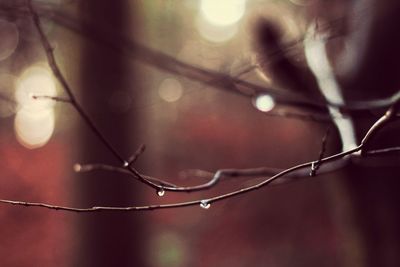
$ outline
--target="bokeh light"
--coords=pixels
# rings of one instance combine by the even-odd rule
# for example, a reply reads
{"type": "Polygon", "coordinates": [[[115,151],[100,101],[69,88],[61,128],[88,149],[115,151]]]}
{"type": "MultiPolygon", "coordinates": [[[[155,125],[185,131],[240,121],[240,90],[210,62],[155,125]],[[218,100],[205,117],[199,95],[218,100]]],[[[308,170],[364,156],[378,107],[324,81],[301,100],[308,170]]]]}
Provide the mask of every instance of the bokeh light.
{"type": "Polygon", "coordinates": [[[225,42],[229,40],[234,37],[238,30],[238,28],[237,24],[234,24],[222,26],[216,26],[203,19],[204,18],[200,17],[197,20],[197,27],[198,31],[203,38],[211,42],[220,43],[225,42]]]}
{"type": "Polygon", "coordinates": [[[54,80],[49,70],[38,65],[39,66],[33,66],[24,71],[18,80],[15,93],[15,97],[19,107],[15,120],[14,126],[18,141],[24,146],[28,148],[37,148],[42,146],[48,142],[54,130],[55,120],[53,108],[55,101],[48,99],[34,99],[33,96],[47,96],[52,97],[56,96],[56,88],[54,80]]]}
{"type": "Polygon", "coordinates": [[[157,235],[151,240],[151,248],[149,258],[152,262],[154,266],[185,266],[186,260],[186,251],[184,246],[183,241],[180,236],[173,232],[162,232],[157,235]]]}
{"type": "Polygon", "coordinates": [[[158,93],[160,97],[164,100],[168,102],[174,102],[180,99],[182,95],[183,91],[183,89],[181,84],[178,80],[170,78],[166,78],[168,79],[163,80],[159,87],[158,93]]]}
{"type": "Polygon", "coordinates": [[[202,0],[200,5],[200,9],[202,14],[207,21],[218,26],[225,26],[233,24],[237,22],[241,19],[244,14],[246,1],[244,0],[202,0]]]}
{"type": "Polygon", "coordinates": [[[36,112],[31,112],[25,109],[21,109],[17,114],[14,122],[14,126],[17,138],[20,143],[25,147],[31,149],[38,148],[44,145],[48,142],[51,137],[54,130],[55,122],[54,112],[52,109],[44,111],[36,112]]]}
{"type": "Polygon", "coordinates": [[[269,95],[265,94],[260,94],[262,95],[257,96],[254,101],[253,103],[255,107],[259,110],[263,112],[267,112],[273,109],[275,105],[275,102],[273,98],[269,95]]]}
{"type": "Polygon", "coordinates": [[[34,99],[33,96],[48,96],[52,97],[56,96],[56,88],[54,80],[50,71],[46,68],[37,65],[31,67],[24,71],[18,80],[15,95],[17,101],[21,108],[28,109],[32,111],[36,111],[50,108],[54,105],[54,101],[47,99],[34,99]]]}

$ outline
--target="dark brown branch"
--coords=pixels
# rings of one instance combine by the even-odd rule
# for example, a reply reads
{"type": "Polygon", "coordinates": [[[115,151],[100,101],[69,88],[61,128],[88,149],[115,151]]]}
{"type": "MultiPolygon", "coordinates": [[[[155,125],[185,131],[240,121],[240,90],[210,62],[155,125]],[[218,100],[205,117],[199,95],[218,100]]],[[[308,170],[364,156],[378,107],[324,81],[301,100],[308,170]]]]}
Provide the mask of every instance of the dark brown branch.
{"type": "MultiPolygon", "coordinates": [[[[274,181],[283,176],[298,170],[305,168],[310,168],[313,162],[307,162],[285,170],[252,186],[247,187],[231,192],[206,199],[178,203],[157,205],[140,206],[118,207],[96,207],[98,206],[87,208],[77,208],[47,204],[45,203],[29,202],[0,199],[0,203],[22,206],[37,207],[45,208],[55,210],[60,210],[74,212],[88,212],[111,211],[128,211],[151,210],[159,209],[176,208],[200,205],[208,208],[211,204],[233,197],[245,194],[246,193],[257,190],[270,184],[274,181]]],[[[360,151],[362,145],[348,151],[339,153],[321,160],[321,164],[338,160],[346,156],[354,153],[360,151]]]]}
{"type": "MultiPolygon", "coordinates": [[[[53,74],[60,83],[66,94],[68,95],[70,102],[75,109],[91,130],[99,139],[112,154],[120,161],[123,166],[126,160],[120,154],[100,131],[83,108],[76,99],[74,94],[68,83],[63,75],[60,70],[56,60],[53,52],[54,50],[51,46],[42,28],[40,20],[38,15],[32,5],[32,0],[26,0],[29,11],[36,29],[38,33],[43,47],[45,51],[48,63],[53,73],[53,74]]],[[[154,188],[159,188],[159,186],[141,176],[135,169],[130,166],[129,165],[127,169],[131,171],[133,175],[137,176],[140,181],[154,188]]]]}
{"type": "Polygon", "coordinates": [[[37,95],[33,95],[32,98],[36,100],[44,99],[51,100],[58,102],[67,103],[71,103],[72,105],[72,101],[70,99],[66,98],[53,96],[37,95]]]}
{"type": "Polygon", "coordinates": [[[400,147],[391,147],[387,148],[384,148],[380,149],[370,150],[366,152],[365,153],[366,156],[379,156],[383,154],[396,153],[400,152],[400,147]]]}
{"type": "MultiPolygon", "coordinates": [[[[305,163],[286,169],[271,177],[267,178],[261,182],[254,185],[250,186],[234,191],[206,199],[198,200],[169,204],[140,206],[118,207],[103,207],[77,208],[54,205],[44,203],[17,201],[1,199],[0,203],[22,206],[37,207],[45,208],[55,210],[61,210],[73,212],[87,212],[110,211],[128,211],[149,210],[173,208],[193,206],[196,205],[207,208],[212,204],[229,198],[234,197],[253,191],[257,190],[271,184],[271,183],[284,176],[306,168],[311,168],[315,161],[305,163]]],[[[366,146],[369,136],[375,135],[375,132],[387,125],[391,120],[392,114],[396,114],[399,104],[395,103],[384,116],[375,123],[365,137],[360,145],[352,149],[321,159],[320,163],[322,167],[326,163],[339,161],[348,156],[361,151],[366,146]]],[[[213,182],[216,183],[221,176],[221,170],[218,176],[218,171],[209,183],[213,182]]]]}
{"type": "MultiPolygon", "coordinates": [[[[388,124],[395,120],[399,119],[398,118],[397,114],[400,108],[400,101],[397,101],[391,106],[385,114],[384,116],[383,116],[370,128],[365,136],[361,142],[361,143],[364,147],[368,148],[370,141],[375,137],[378,132],[388,124]]],[[[367,151],[367,149],[364,149],[360,152],[364,155],[367,151]]]]}
{"type": "Polygon", "coordinates": [[[125,166],[123,167],[127,167],[133,164],[145,150],[145,145],[143,144],[139,146],[139,147],[131,157],[129,157],[129,158],[124,164],[125,166]]]}
{"type": "MultiPolygon", "coordinates": [[[[130,172],[130,171],[123,167],[111,166],[111,165],[95,163],[96,164],[75,164],[73,167],[74,171],[79,172],[88,172],[100,170],[102,171],[117,172],[125,174],[131,176],[137,180],[139,179],[130,172]]],[[[175,184],[156,178],[141,174],[141,176],[154,183],[160,186],[177,187],[175,184]]]]}
{"type": "Polygon", "coordinates": [[[310,176],[315,176],[317,172],[317,171],[320,167],[321,161],[324,156],[326,149],[327,140],[329,135],[330,129],[328,128],[322,140],[320,153],[319,154],[318,160],[312,164],[310,174],[310,176]]]}

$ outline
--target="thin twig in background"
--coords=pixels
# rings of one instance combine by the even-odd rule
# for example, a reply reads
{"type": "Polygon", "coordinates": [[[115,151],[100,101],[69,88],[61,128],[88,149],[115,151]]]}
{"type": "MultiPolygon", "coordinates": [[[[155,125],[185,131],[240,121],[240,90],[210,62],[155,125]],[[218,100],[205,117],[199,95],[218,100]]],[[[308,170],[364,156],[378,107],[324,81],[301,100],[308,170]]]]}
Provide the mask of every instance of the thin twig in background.
{"type": "MultiPolygon", "coordinates": [[[[41,5],[38,13],[42,17],[94,41],[99,44],[109,47],[113,50],[138,60],[155,68],[190,79],[191,80],[212,86],[219,89],[249,97],[253,97],[259,94],[267,93],[276,98],[277,103],[299,107],[312,108],[315,113],[326,114],[325,105],[336,107],[340,107],[343,112],[354,110],[369,110],[388,107],[400,99],[400,92],[390,97],[384,99],[365,101],[352,101],[345,104],[325,102],[317,102],[301,95],[256,85],[251,83],[229,75],[206,69],[180,61],[164,53],[154,50],[124,36],[117,35],[112,29],[96,29],[90,22],[75,18],[64,12],[57,11],[57,8],[51,5],[41,5]]],[[[12,7],[5,5],[0,5],[0,10],[7,13],[11,12],[17,16],[24,16],[29,15],[29,11],[25,10],[24,5],[12,7]]],[[[291,47],[302,43],[305,39],[301,39],[286,45],[288,50],[292,48],[291,47]]],[[[336,24],[336,21],[326,23],[326,28],[330,28],[330,23],[336,24]]],[[[336,34],[332,36],[326,38],[335,38],[339,36],[336,34]]]]}

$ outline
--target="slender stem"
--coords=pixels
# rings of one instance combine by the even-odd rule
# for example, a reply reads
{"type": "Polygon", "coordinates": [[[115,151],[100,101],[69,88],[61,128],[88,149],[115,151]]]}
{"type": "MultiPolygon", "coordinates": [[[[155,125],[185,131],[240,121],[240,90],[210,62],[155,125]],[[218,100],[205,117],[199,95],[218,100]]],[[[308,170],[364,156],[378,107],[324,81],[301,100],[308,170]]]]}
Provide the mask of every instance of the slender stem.
{"type": "MultiPolygon", "coordinates": [[[[52,47],[43,31],[39,17],[32,5],[32,0],[27,0],[27,4],[28,8],[33,20],[36,29],[40,37],[41,42],[45,51],[48,63],[54,75],[60,83],[64,89],[69,98],[70,102],[80,116],[88,126],[91,130],[114,156],[114,157],[120,161],[122,165],[126,162],[125,161],[121,154],[116,150],[109,140],[103,135],[84,109],[83,108],[76,99],[74,94],[68,83],[60,70],[54,55],[52,47]]],[[[135,169],[128,165],[128,170],[134,175],[142,182],[154,188],[161,188],[159,186],[141,176],[135,169]]]]}

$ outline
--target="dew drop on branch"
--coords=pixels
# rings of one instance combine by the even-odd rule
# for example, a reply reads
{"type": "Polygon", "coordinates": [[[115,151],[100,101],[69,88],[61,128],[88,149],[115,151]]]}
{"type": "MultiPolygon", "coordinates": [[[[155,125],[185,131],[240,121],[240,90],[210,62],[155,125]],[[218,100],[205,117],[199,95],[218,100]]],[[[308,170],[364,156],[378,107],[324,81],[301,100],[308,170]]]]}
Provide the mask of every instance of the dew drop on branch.
{"type": "Polygon", "coordinates": [[[124,161],[123,163],[123,167],[128,167],[129,166],[129,162],[128,161],[124,161]]]}
{"type": "Polygon", "coordinates": [[[162,188],[161,188],[157,190],[157,195],[161,197],[165,195],[165,190],[162,188]]]}
{"type": "Polygon", "coordinates": [[[200,207],[204,209],[209,209],[211,205],[210,204],[208,201],[204,200],[203,199],[200,203],[200,207]]]}

